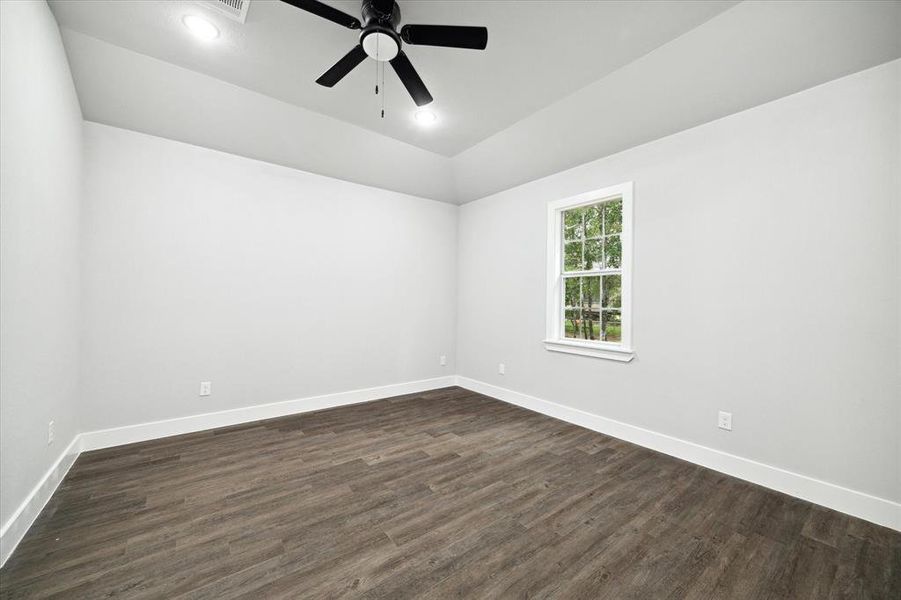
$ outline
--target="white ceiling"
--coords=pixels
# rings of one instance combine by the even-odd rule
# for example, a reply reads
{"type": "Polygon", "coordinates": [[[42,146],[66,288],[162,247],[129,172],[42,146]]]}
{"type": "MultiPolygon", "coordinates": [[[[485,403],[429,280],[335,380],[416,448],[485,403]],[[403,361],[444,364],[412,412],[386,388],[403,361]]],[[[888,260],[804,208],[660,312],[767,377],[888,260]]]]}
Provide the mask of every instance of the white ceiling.
{"type": "MultiPolygon", "coordinates": [[[[415,20],[489,26],[489,52],[416,47],[410,53],[436,98],[441,124],[433,129],[419,130],[410,118],[415,106],[398,84],[389,88],[388,118],[381,123],[371,89],[374,79],[355,73],[332,90],[317,86],[313,80],[345,50],[350,31],[274,1],[252,0],[247,26],[215,18],[224,35],[214,45],[204,46],[189,36],[180,22],[186,11],[201,11],[196,3],[141,0],[50,0],[61,30],[85,119],[367,185],[453,203],[466,202],[660,138],[901,57],[901,0],[747,0],[741,3],[685,2],[407,2],[415,20]],[[652,46],[685,25],[686,14],[697,20],[714,6],[719,13],[662,45],[652,46]],[[453,85],[460,77],[472,82],[470,86],[453,85]]],[[[349,11],[349,3],[331,2],[349,11]]]]}
{"type": "Polygon", "coordinates": [[[62,35],[85,120],[140,132],[348,181],[448,202],[456,202],[451,159],[312,111],[298,107],[194,71],[104,42],[89,36],[64,29],[62,35]]]}
{"type": "Polygon", "coordinates": [[[649,142],[901,57],[901,1],[869,0],[745,1],[678,38],[452,158],[457,202],[466,202],[649,142]]]}
{"type": "MultiPolygon", "coordinates": [[[[381,120],[374,91],[377,63],[368,59],[332,90],[318,85],[313,81],[355,44],[357,33],[275,0],[251,0],[247,21],[242,25],[190,1],[133,0],[127,1],[51,0],[50,5],[61,27],[344,121],[447,156],[455,155],[558,100],[586,86],[694,28],[735,4],[735,0],[627,1],[442,1],[400,0],[403,23],[487,25],[490,39],[486,52],[418,46],[405,49],[436,100],[430,107],[440,116],[439,125],[425,130],[410,118],[416,107],[390,69],[386,73],[386,119],[381,120]],[[201,43],[190,36],[180,21],[187,13],[202,13],[217,24],[223,35],[212,43],[201,43]]],[[[328,4],[358,17],[359,0],[330,0],[328,4]]],[[[157,100],[152,94],[140,101],[152,107],[157,100]]]]}

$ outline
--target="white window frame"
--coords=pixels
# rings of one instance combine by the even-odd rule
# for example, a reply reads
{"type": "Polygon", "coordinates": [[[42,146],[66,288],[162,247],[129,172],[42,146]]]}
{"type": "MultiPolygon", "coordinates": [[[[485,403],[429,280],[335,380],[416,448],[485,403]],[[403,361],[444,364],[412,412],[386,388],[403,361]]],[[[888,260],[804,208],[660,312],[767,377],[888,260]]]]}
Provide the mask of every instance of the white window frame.
{"type": "MultiPolygon", "coordinates": [[[[632,345],[632,251],[633,225],[633,182],[616,185],[549,202],[547,218],[547,330],[544,342],[546,350],[627,362],[632,360],[635,355],[632,345]],[[562,215],[565,210],[622,198],[621,267],[621,339],[619,343],[611,342],[570,339],[564,337],[563,284],[563,230],[562,215]]],[[[591,271],[584,274],[598,275],[598,271],[591,271]]]]}

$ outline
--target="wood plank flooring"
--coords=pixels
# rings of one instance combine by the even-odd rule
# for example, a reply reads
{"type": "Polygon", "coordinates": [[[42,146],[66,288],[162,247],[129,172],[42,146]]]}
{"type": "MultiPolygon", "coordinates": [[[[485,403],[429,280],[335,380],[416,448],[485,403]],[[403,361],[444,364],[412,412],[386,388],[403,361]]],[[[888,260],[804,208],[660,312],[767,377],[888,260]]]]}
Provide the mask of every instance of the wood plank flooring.
{"type": "Polygon", "coordinates": [[[594,599],[743,598],[901,598],[901,534],[688,463],[457,388],[447,389],[87,453],[80,457],[44,512],[0,573],[0,598],[17,598],[253,598],[589,598],[594,599]]]}

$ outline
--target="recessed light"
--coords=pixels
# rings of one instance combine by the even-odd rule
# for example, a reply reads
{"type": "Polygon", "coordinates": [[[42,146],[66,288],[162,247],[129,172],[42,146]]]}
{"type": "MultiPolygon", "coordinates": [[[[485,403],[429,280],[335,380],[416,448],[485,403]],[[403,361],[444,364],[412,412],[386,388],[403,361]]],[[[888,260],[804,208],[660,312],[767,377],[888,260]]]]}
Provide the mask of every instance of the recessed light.
{"type": "Polygon", "coordinates": [[[424,109],[416,112],[414,117],[417,122],[422,125],[430,125],[434,124],[437,120],[437,115],[433,112],[429,110],[424,109]]]}
{"type": "Polygon", "coordinates": [[[209,21],[199,16],[193,15],[188,15],[183,18],[184,25],[198,38],[204,41],[211,41],[219,36],[219,30],[209,21]]]}

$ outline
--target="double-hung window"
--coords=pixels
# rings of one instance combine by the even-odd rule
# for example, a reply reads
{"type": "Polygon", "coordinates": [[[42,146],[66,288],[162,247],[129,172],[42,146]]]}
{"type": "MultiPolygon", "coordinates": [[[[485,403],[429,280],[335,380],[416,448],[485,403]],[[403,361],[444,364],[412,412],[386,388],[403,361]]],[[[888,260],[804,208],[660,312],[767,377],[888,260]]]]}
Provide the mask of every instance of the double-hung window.
{"type": "Polygon", "coordinates": [[[548,207],[548,235],[547,336],[544,344],[548,350],[626,361],[633,359],[631,337],[632,183],[627,183],[551,202],[548,207]]]}

